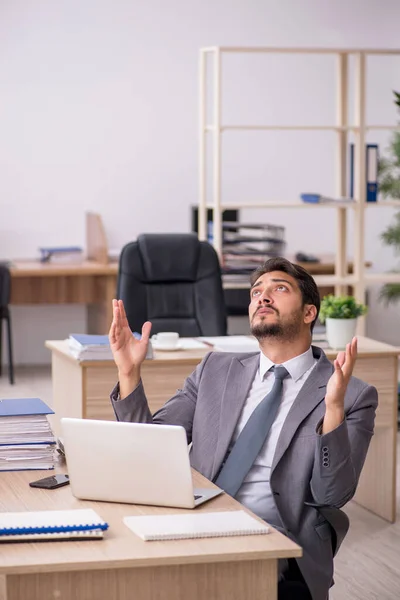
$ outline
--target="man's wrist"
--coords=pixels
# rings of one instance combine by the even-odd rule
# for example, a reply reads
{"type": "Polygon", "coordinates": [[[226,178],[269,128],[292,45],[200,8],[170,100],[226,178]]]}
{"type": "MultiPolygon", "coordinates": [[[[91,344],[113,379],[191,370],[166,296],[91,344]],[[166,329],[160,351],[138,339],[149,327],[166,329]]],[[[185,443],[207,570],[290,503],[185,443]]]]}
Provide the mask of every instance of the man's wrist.
{"type": "Polygon", "coordinates": [[[331,406],[327,405],[324,418],[322,425],[322,434],[326,434],[335,429],[344,421],[345,415],[343,406],[331,406]]]}
{"type": "Polygon", "coordinates": [[[136,368],[128,373],[124,373],[118,372],[118,376],[120,392],[120,398],[123,399],[130,395],[136,388],[139,385],[141,376],[140,368],[136,368]]]}

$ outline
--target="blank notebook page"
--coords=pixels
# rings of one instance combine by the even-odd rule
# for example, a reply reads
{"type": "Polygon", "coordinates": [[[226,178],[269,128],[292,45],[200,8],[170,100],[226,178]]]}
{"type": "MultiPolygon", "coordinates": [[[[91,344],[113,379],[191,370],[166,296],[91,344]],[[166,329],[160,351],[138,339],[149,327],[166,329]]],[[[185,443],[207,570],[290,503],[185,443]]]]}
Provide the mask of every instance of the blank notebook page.
{"type": "Polygon", "coordinates": [[[243,510],[238,511],[161,515],[124,517],[124,522],[134,533],[146,541],[202,538],[258,534],[264,534],[269,533],[269,527],[251,516],[243,510]]]}

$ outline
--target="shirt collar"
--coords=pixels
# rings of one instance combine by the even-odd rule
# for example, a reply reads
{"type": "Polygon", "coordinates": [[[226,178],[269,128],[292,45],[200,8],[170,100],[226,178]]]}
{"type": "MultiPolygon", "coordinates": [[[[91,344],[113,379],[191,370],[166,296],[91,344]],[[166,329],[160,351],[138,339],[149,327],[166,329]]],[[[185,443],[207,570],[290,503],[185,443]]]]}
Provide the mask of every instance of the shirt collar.
{"type": "MultiPolygon", "coordinates": [[[[287,361],[282,364],[287,370],[294,381],[298,381],[314,364],[314,358],[311,346],[306,352],[287,361]]],[[[262,382],[265,375],[274,364],[261,350],[260,355],[259,375],[262,382]]]]}

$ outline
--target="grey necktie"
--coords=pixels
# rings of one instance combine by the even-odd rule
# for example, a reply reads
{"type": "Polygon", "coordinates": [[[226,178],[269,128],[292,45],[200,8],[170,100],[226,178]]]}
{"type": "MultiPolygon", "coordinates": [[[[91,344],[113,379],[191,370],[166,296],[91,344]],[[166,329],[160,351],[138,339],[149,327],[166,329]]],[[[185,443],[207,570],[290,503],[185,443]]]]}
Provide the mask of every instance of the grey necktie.
{"type": "Polygon", "coordinates": [[[281,400],[282,395],[283,381],[289,374],[285,367],[278,366],[274,368],[275,381],[271,390],[255,409],[248,420],[240,434],[222,468],[215,483],[218,486],[231,496],[235,496],[242,484],[247,474],[254,463],[267,437],[276,416],[281,400]]]}

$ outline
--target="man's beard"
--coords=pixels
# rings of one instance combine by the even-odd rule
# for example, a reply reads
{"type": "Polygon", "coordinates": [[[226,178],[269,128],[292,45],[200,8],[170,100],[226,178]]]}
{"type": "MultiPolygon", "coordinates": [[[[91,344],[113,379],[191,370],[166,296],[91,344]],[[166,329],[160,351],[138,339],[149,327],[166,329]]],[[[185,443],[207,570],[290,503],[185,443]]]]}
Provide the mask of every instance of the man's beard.
{"type": "Polygon", "coordinates": [[[299,312],[291,316],[286,322],[268,323],[267,320],[259,320],[255,323],[251,325],[251,334],[259,341],[269,338],[279,339],[283,341],[290,341],[296,339],[301,331],[302,317],[302,312],[299,312]]]}

